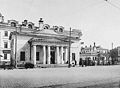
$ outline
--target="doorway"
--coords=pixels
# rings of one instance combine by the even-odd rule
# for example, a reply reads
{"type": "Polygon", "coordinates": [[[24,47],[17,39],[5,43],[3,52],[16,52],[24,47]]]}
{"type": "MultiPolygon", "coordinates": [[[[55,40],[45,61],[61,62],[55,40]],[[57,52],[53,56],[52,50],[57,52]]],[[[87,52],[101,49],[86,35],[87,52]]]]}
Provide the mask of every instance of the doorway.
{"type": "Polygon", "coordinates": [[[51,51],[51,59],[50,57],[51,61],[51,64],[55,64],[55,51],[51,51]]]}

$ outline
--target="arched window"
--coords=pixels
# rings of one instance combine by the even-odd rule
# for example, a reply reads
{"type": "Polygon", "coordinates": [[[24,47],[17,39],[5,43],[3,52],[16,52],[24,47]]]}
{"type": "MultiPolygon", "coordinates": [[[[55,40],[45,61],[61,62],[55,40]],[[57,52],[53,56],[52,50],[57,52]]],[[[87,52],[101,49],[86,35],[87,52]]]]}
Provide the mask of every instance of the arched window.
{"type": "Polygon", "coordinates": [[[59,28],[59,32],[63,32],[63,29],[61,28],[59,28]]]}
{"type": "Polygon", "coordinates": [[[59,32],[63,32],[64,31],[64,27],[60,26],[59,28],[59,32]]]}
{"type": "Polygon", "coordinates": [[[33,27],[31,23],[30,25],[29,23],[28,28],[32,29],[33,27]]]}
{"type": "Polygon", "coordinates": [[[58,26],[55,26],[53,27],[55,32],[59,31],[58,30],[58,26]]]}
{"type": "Polygon", "coordinates": [[[16,27],[16,23],[15,22],[11,22],[11,25],[12,27],[16,27]]]}

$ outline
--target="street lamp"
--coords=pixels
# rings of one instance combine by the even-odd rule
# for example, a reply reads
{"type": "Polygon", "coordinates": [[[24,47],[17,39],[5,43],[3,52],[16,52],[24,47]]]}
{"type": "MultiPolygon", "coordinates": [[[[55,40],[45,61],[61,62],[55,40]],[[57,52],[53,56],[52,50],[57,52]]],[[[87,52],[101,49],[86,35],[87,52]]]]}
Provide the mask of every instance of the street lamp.
{"type": "Polygon", "coordinates": [[[69,36],[69,50],[68,63],[68,67],[69,69],[71,65],[70,64],[70,53],[71,49],[70,51],[71,47],[71,29],[70,27],[69,36]]]}

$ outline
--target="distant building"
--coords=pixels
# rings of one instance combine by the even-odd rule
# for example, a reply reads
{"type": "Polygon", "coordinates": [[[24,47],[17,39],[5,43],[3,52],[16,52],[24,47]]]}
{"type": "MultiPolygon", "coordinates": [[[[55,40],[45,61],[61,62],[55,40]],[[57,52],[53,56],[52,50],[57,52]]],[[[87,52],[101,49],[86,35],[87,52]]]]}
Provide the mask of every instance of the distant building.
{"type": "Polygon", "coordinates": [[[93,46],[90,45],[89,47],[86,46],[81,48],[80,57],[81,58],[85,60],[86,59],[92,60],[93,61],[97,61],[98,64],[100,60],[102,63],[103,61],[107,61],[109,57],[108,52],[110,51],[107,49],[105,49],[99,46],[97,46],[96,47],[95,42],[93,46]]]}
{"type": "MultiPolygon", "coordinates": [[[[50,25],[44,23],[42,19],[40,19],[39,22],[39,27],[33,26],[35,25],[31,22],[27,22],[27,20],[26,20],[21,24],[20,24],[21,26],[17,28],[17,31],[12,32],[10,36],[11,46],[11,57],[14,64],[17,59],[17,64],[26,63],[26,62],[30,62],[37,66],[37,65],[42,64],[46,65],[47,64],[64,64],[68,63],[68,57],[69,39],[69,31],[65,30],[64,27],[60,26],[56,26],[50,27],[50,25]]],[[[82,34],[80,30],[72,30],[71,33],[71,44],[76,42],[80,41],[80,36],[81,38],[82,34]]],[[[79,51],[73,52],[76,50],[72,51],[71,52],[70,60],[72,61],[72,56],[78,63],[79,61],[79,51]]],[[[71,49],[73,49],[72,46],[71,49]]]]}
{"type": "Polygon", "coordinates": [[[120,63],[120,46],[117,47],[118,53],[118,60],[120,63]]]}

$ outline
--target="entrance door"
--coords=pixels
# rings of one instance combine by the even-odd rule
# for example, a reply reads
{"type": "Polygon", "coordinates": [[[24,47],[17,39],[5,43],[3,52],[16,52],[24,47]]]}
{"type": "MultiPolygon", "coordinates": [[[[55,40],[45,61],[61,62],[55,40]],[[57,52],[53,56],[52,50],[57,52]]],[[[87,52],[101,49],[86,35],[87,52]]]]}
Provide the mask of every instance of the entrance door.
{"type": "Polygon", "coordinates": [[[20,52],[20,61],[25,61],[25,52],[23,51],[24,52],[20,52]]]}
{"type": "Polygon", "coordinates": [[[55,64],[55,51],[51,51],[51,59],[50,57],[51,61],[51,64],[55,64]]]}
{"type": "Polygon", "coordinates": [[[36,52],[36,61],[39,61],[39,52],[36,52]]]}

